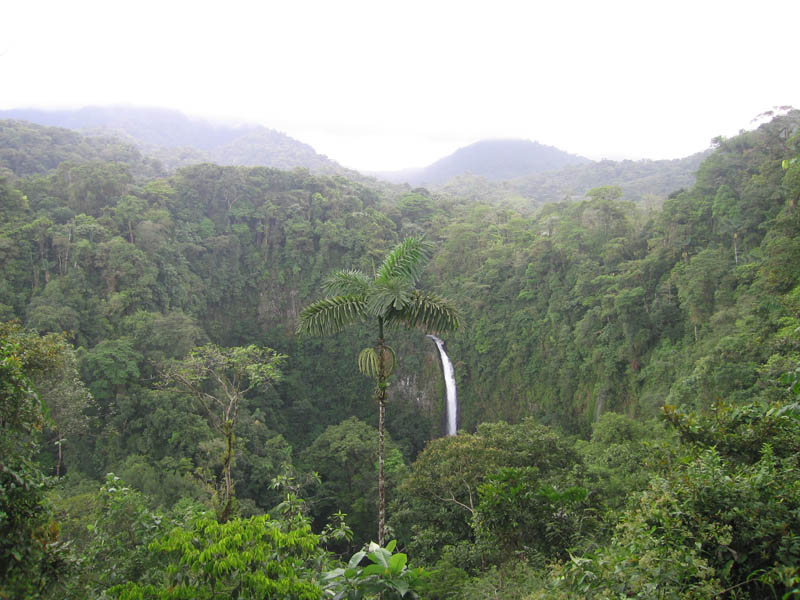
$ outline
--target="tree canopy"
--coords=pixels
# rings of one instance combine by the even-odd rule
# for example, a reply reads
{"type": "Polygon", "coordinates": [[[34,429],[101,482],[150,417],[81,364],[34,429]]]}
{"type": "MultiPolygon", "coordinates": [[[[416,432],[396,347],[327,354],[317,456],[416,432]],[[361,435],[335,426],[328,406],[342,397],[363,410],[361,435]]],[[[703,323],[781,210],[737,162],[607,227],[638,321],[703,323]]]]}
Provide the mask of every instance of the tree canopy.
{"type": "Polygon", "coordinates": [[[486,185],[467,177],[460,186],[434,190],[279,169],[196,164],[168,174],[147,156],[115,142],[17,123],[2,123],[0,188],[0,597],[168,597],[172,594],[261,593],[280,584],[297,595],[420,595],[427,598],[796,597],[798,592],[798,366],[800,362],[800,112],[789,111],[753,130],[722,140],[699,163],[695,180],[645,200],[633,193],[626,172],[647,178],[656,165],[623,165],[616,180],[573,173],[576,192],[548,203],[549,192],[520,181],[486,185]],[[460,435],[441,439],[442,382],[437,353],[419,331],[445,331],[459,390],[460,435]],[[389,517],[382,537],[397,540],[397,547],[370,548],[380,480],[389,491],[389,517]],[[219,548],[229,548],[233,562],[214,572],[219,548]],[[427,579],[408,563],[436,572],[427,579]]]}

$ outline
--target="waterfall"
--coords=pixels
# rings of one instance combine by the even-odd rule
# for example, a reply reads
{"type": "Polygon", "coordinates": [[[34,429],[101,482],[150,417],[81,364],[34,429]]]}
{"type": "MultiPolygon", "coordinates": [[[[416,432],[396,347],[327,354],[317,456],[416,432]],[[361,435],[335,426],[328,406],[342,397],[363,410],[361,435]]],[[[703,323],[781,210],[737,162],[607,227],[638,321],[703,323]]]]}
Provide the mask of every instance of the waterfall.
{"type": "Polygon", "coordinates": [[[432,339],[438,348],[443,371],[446,389],[447,435],[455,435],[457,431],[457,401],[456,386],[454,374],[454,368],[445,350],[443,340],[432,335],[425,336],[432,339]]]}

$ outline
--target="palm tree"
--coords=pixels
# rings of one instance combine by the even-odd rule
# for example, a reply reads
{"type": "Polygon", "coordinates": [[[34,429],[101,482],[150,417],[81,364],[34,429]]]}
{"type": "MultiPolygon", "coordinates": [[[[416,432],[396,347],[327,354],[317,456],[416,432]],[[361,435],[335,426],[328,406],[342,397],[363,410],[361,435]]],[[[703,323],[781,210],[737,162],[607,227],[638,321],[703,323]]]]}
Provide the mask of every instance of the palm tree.
{"type": "Polygon", "coordinates": [[[418,237],[409,237],[392,249],[372,277],[358,270],[345,270],[332,273],[323,283],[323,289],[328,296],[308,306],[301,312],[298,333],[321,335],[336,333],[357,322],[375,320],[378,335],[374,346],[362,350],[358,357],[358,367],[362,373],[376,380],[375,398],[378,405],[379,457],[378,492],[379,496],[378,542],[382,547],[384,542],[385,516],[384,452],[384,422],[388,380],[396,365],[396,354],[385,342],[385,330],[396,327],[419,328],[428,333],[439,333],[456,329],[459,325],[459,312],[444,298],[415,288],[425,261],[429,258],[432,245],[418,237]]]}

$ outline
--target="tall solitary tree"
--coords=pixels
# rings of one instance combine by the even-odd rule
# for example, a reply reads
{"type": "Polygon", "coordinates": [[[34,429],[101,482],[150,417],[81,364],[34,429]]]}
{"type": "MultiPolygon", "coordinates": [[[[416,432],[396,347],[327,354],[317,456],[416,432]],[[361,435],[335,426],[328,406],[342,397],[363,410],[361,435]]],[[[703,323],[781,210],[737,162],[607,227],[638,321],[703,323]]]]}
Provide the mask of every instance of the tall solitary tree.
{"type": "Polygon", "coordinates": [[[440,333],[456,329],[459,325],[459,313],[446,299],[431,293],[418,290],[415,286],[420,277],[424,263],[430,256],[432,245],[418,237],[408,237],[389,252],[380,266],[371,277],[358,270],[345,270],[332,273],[322,284],[327,297],[309,305],[301,312],[298,332],[313,335],[323,335],[336,333],[357,322],[372,321],[377,327],[377,338],[374,346],[363,349],[358,356],[359,371],[376,380],[375,399],[378,405],[379,457],[378,492],[379,496],[378,543],[383,547],[385,522],[384,439],[384,423],[388,381],[396,365],[396,353],[386,344],[385,333],[387,329],[403,327],[418,328],[430,333],[440,333]]]}
{"type": "Polygon", "coordinates": [[[188,391],[205,412],[211,425],[223,434],[225,443],[223,456],[222,479],[218,492],[218,518],[224,524],[231,516],[234,494],[234,482],[231,474],[234,457],[235,435],[239,410],[245,395],[252,390],[265,386],[281,377],[280,365],[286,357],[269,348],[252,345],[244,347],[224,348],[211,344],[195,348],[185,359],[169,362],[162,375],[166,382],[174,384],[188,391]]]}

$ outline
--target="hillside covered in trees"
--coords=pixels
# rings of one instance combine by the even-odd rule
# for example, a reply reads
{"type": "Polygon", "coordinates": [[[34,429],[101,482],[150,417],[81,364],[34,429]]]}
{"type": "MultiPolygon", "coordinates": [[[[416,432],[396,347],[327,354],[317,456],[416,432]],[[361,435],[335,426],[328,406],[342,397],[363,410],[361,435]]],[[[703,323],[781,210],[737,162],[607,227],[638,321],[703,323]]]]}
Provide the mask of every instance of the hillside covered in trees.
{"type": "Polygon", "coordinates": [[[678,190],[691,188],[695,183],[695,175],[703,159],[709,152],[703,152],[682,159],[668,160],[627,160],[621,161],[603,160],[574,165],[533,174],[529,173],[502,181],[491,181],[478,175],[464,174],[452,178],[437,188],[441,192],[459,197],[505,204],[524,212],[548,203],[582,200],[587,192],[595,188],[609,186],[619,187],[622,192],[622,199],[630,201],[645,209],[659,208],[668,195],[678,190]]]}
{"type": "MultiPolygon", "coordinates": [[[[749,132],[723,140],[697,164],[696,176],[649,205],[632,182],[654,176],[648,164],[625,165],[615,185],[601,184],[565,201],[537,202],[542,183],[536,177],[491,184],[485,197],[467,179],[436,190],[385,187],[337,174],[203,163],[169,172],[145,152],[112,140],[14,121],[0,121],[0,370],[0,597],[150,598],[217,597],[326,597],[521,598],[788,598],[800,596],[800,215],[800,111],[791,111],[749,132]],[[375,345],[375,333],[365,324],[324,338],[296,333],[303,308],[325,296],[330,272],[353,269],[376,274],[388,252],[410,236],[421,236],[433,247],[419,284],[459,309],[461,327],[445,336],[459,387],[460,433],[441,437],[443,382],[435,346],[420,331],[387,330],[398,365],[388,380],[386,462],[389,546],[361,548],[376,536],[378,421],[371,380],[359,373],[359,350],[375,345]],[[497,185],[518,194],[514,202],[498,202],[497,185]]],[[[588,164],[561,171],[570,191],[594,180],[588,164]]]]}
{"type": "MultiPolygon", "coordinates": [[[[0,111],[0,118],[29,122],[24,127],[28,136],[51,135],[54,147],[61,148],[61,160],[89,158],[85,150],[70,158],[62,147],[66,140],[75,147],[96,144],[107,153],[114,147],[144,154],[150,162],[157,161],[165,171],[207,162],[230,166],[263,166],[280,169],[307,168],[312,172],[330,175],[338,174],[393,195],[395,187],[385,182],[412,187],[422,186],[464,199],[509,204],[522,211],[546,203],[580,199],[592,188],[610,185],[622,187],[624,198],[645,206],[658,206],[670,192],[694,185],[694,175],[706,152],[677,160],[592,161],[537,142],[515,139],[483,140],[457,150],[425,167],[400,171],[360,174],[316,153],[311,147],[279,132],[255,125],[233,125],[190,118],[175,110],[127,107],[88,107],[77,110],[16,109],[0,111]],[[89,136],[80,138],[54,128],[64,128],[89,136]]],[[[21,143],[19,132],[7,122],[2,145],[8,155],[13,152],[32,153],[44,161],[54,152],[54,148],[43,146],[33,138],[21,143]]],[[[132,158],[105,156],[108,160],[136,161],[132,158]]]]}
{"type": "MultiPolygon", "coordinates": [[[[0,111],[0,119],[19,120],[50,127],[65,128],[93,136],[114,137],[158,160],[169,169],[205,162],[212,162],[222,165],[251,166],[265,166],[282,169],[303,167],[317,173],[356,175],[327,157],[320,155],[311,147],[283,133],[257,125],[214,123],[198,118],[191,118],[175,110],[131,107],[86,107],[75,110],[12,109],[0,111]]],[[[92,144],[90,136],[86,141],[92,144]]]]}

